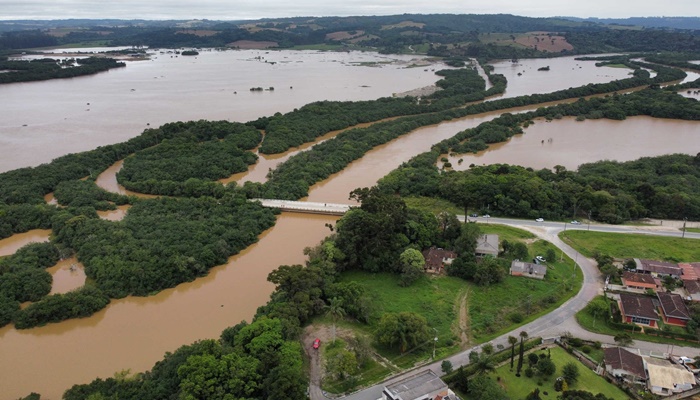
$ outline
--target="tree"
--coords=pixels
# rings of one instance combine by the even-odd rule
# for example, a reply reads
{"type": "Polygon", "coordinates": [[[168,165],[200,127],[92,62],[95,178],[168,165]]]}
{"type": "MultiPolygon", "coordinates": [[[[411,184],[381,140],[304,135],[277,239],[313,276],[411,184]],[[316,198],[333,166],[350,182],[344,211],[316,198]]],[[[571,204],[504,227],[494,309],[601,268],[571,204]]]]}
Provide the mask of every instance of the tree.
{"type": "Polygon", "coordinates": [[[376,336],[378,342],[383,345],[397,348],[402,353],[411,348],[428,341],[431,337],[426,319],[422,316],[411,312],[401,312],[399,313],[385,313],[381,318],[377,327],[376,336]]]}
{"type": "Polygon", "coordinates": [[[544,376],[549,376],[553,375],[556,371],[556,365],[552,362],[550,358],[544,357],[545,358],[540,358],[536,365],[538,373],[544,376]]]}
{"type": "Polygon", "coordinates": [[[326,368],[329,374],[330,374],[341,380],[353,375],[358,371],[358,362],[355,353],[346,349],[341,349],[327,361],[326,368]]]}
{"type": "Polygon", "coordinates": [[[619,346],[624,347],[629,347],[633,345],[634,341],[629,333],[625,332],[624,332],[614,336],[614,340],[619,346]]]}
{"type": "Polygon", "coordinates": [[[343,304],[342,300],[335,297],[330,300],[330,304],[327,307],[326,316],[330,317],[333,321],[332,332],[332,340],[335,341],[336,339],[336,326],[337,320],[344,317],[346,313],[342,306],[343,304]]]}
{"type": "Polygon", "coordinates": [[[519,335],[520,337],[519,357],[517,366],[516,375],[516,376],[520,376],[520,373],[522,369],[524,354],[524,341],[528,336],[527,332],[523,331],[521,331],[519,335]]]}
{"type": "Polygon", "coordinates": [[[400,256],[400,260],[402,271],[400,282],[400,286],[409,286],[421,277],[424,271],[425,260],[420,251],[412,248],[407,248],[400,256]]]}
{"type": "Polygon", "coordinates": [[[481,400],[508,400],[509,398],[503,388],[491,378],[487,376],[477,376],[471,380],[469,387],[470,398],[473,398],[481,400]]]}
{"type": "Polygon", "coordinates": [[[491,355],[483,352],[478,354],[476,351],[471,351],[469,355],[470,365],[473,369],[474,375],[478,376],[487,374],[495,370],[495,363],[491,355]]]}
{"type": "Polygon", "coordinates": [[[511,352],[510,367],[511,371],[512,371],[514,364],[515,348],[515,344],[517,344],[518,340],[516,337],[512,336],[508,336],[508,342],[511,346],[511,352]]]}
{"type": "Polygon", "coordinates": [[[562,367],[562,375],[568,384],[568,385],[572,385],[577,382],[580,374],[578,367],[574,362],[569,362],[562,367]]]}
{"type": "Polygon", "coordinates": [[[533,391],[528,394],[525,400],[541,400],[539,388],[535,388],[533,391]]]}
{"type": "Polygon", "coordinates": [[[556,259],[556,254],[554,249],[550,248],[548,248],[545,255],[546,259],[550,262],[554,262],[556,259]]]}
{"type": "Polygon", "coordinates": [[[453,365],[451,361],[447,360],[443,360],[441,364],[441,369],[444,374],[450,374],[453,370],[453,365]]]}

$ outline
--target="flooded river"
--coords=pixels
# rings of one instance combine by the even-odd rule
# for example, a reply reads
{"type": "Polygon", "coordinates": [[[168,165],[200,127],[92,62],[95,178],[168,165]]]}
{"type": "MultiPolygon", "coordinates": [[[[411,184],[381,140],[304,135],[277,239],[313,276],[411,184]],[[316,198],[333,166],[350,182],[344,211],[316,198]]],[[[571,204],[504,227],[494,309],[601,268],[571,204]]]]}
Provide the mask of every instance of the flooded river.
{"type": "MultiPolygon", "coordinates": [[[[434,83],[436,77],[422,68],[404,68],[393,64],[381,68],[350,66],[351,60],[383,60],[377,54],[245,51],[222,53],[202,53],[196,58],[172,58],[159,54],[156,60],[130,64],[126,69],[74,80],[0,86],[0,94],[14,95],[13,112],[0,120],[0,171],[46,161],[58,155],[120,141],[139,133],[149,121],[153,127],[168,121],[206,118],[246,120],[290,109],[319,98],[355,99],[373,98],[434,83]],[[249,93],[250,86],[275,86],[274,92],[249,93]],[[59,94],[68,97],[67,105],[46,99],[59,94]],[[278,63],[271,65],[250,58],[257,55],[278,63]],[[39,112],[55,106],[63,110],[39,112]],[[60,114],[72,109],[68,120],[60,114]],[[47,155],[38,148],[54,151],[47,155]]],[[[261,235],[259,242],[210,272],[208,276],[149,297],[118,299],[93,317],[21,331],[9,326],[0,330],[0,398],[14,399],[35,390],[47,398],[56,399],[72,384],[88,382],[98,376],[105,378],[125,368],[135,372],[147,370],[167,352],[198,339],[217,337],[223,328],[251,318],[257,308],[268,300],[273,286],[265,281],[268,273],[282,264],[303,263],[302,248],[315,245],[330,232],[323,224],[336,221],[333,217],[283,213],[274,227],[261,235]]],[[[310,201],[347,203],[348,192],[360,186],[371,186],[381,177],[415,155],[428,150],[433,143],[501,114],[489,113],[422,128],[373,150],[339,173],[311,188],[310,201]]],[[[624,122],[601,121],[536,123],[523,137],[554,137],[554,146],[563,146],[567,139],[548,129],[569,133],[574,129],[612,129],[628,146],[625,150],[633,159],[643,154],[634,149],[650,148],[653,155],[677,151],[666,138],[645,147],[646,137],[635,136],[641,129],[653,133],[676,131],[687,124],[687,140],[698,149],[700,124],[635,118],[624,122]]],[[[566,78],[574,73],[589,74],[582,83],[612,80],[614,72],[626,76],[628,70],[590,68],[591,62],[548,60],[520,61],[533,69],[511,79],[508,95],[563,89],[580,84],[566,78]],[[549,73],[535,70],[540,65],[550,65],[549,73]]],[[[595,140],[582,141],[568,157],[576,164],[610,157],[595,140]]],[[[300,149],[295,149],[286,154],[266,158],[248,172],[230,179],[264,181],[267,170],[300,149]]],[[[29,239],[46,240],[49,232],[35,232],[0,241],[0,254],[10,254],[29,239]]],[[[116,164],[97,181],[102,186],[121,191],[113,177],[121,164],[116,164]]],[[[550,157],[550,149],[543,145],[532,150],[532,156],[550,157]]],[[[66,273],[64,265],[55,267],[55,278],[66,273]]],[[[510,62],[496,66],[497,70],[513,68],[510,62]]],[[[508,162],[528,162],[524,156],[508,162]]],[[[125,209],[111,215],[118,219],[125,209]]],[[[69,276],[72,283],[80,280],[69,276]]]]}

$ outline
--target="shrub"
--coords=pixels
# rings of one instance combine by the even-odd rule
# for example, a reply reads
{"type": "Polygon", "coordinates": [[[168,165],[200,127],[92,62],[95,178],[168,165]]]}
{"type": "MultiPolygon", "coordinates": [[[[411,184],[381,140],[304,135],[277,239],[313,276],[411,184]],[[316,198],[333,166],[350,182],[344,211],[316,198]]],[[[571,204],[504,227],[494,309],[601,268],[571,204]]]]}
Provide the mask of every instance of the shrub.
{"type": "Polygon", "coordinates": [[[574,338],[576,337],[569,339],[569,344],[574,347],[580,347],[583,345],[583,341],[579,338],[574,338]]]}
{"type": "Polygon", "coordinates": [[[521,323],[524,319],[523,315],[522,314],[517,312],[514,312],[508,315],[508,319],[514,323],[521,323]]]}
{"type": "Polygon", "coordinates": [[[589,353],[593,350],[592,349],[589,345],[584,345],[583,347],[582,345],[581,351],[586,354],[591,354],[589,353]]]}
{"type": "Polygon", "coordinates": [[[525,376],[529,378],[532,378],[534,375],[534,371],[531,367],[527,367],[529,368],[525,369],[525,376]]]}

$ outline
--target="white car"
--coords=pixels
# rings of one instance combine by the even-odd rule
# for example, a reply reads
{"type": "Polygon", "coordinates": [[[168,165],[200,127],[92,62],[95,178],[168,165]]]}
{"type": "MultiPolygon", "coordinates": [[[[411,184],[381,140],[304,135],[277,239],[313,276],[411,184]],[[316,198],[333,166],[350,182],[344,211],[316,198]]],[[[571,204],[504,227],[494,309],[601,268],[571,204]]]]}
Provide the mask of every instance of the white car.
{"type": "Polygon", "coordinates": [[[534,221],[539,222],[544,222],[544,219],[542,218],[538,218],[534,221]]]}
{"type": "Polygon", "coordinates": [[[578,225],[582,224],[580,222],[576,220],[573,220],[569,223],[571,224],[578,225]]]}
{"type": "Polygon", "coordinates": [[[490,215],[489,214],[485,214],[484,213],[483,218],[490,218],[490,215]]]}
{"type": "Polygon", "coordinates": [[[546,262],[546,259],[544,257],[537,255],[539,256],[536,256],[537,261],[542,262],[546,262]]]}

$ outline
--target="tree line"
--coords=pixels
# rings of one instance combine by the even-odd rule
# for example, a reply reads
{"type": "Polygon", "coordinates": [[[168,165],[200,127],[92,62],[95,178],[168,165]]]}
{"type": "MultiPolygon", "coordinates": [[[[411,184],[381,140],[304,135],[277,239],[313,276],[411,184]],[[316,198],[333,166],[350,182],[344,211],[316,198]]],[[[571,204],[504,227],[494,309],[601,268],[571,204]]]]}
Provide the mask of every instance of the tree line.
{"type": "Polygon", "coordinates": [[[72,65],[68,66],[54,59],[48,58],[33,60],[0,60],[0,70],[5,70],[10,72],[0,73],[0,84],[68,78],[94,74],[116,68],[124,67],[127,65],[112,58],[92,57],[75,60],[75,66],[72,65]]]}

